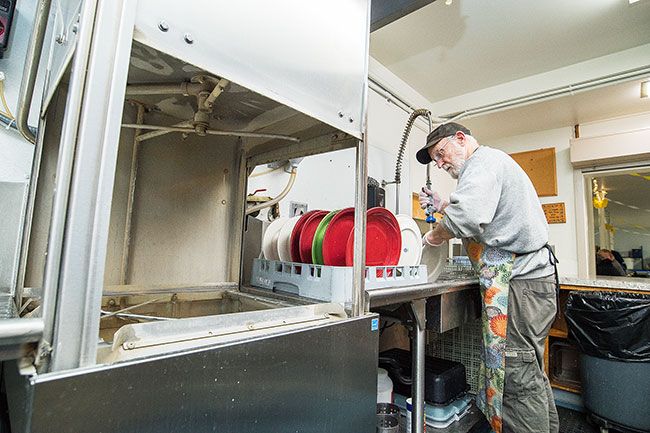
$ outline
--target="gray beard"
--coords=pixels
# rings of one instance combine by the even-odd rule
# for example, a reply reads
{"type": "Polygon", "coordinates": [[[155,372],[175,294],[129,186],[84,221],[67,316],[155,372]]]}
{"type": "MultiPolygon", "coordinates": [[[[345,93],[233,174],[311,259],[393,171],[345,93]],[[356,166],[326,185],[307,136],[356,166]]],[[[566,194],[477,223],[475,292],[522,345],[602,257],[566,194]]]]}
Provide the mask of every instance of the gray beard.
{"type": "Polygon", "coordinates": [[[454,166],[450,168],[448,172],[451,177],[456,180],[458,179],[460,172],[466,161],[462,161],[457,165],[459,166],[454,166]]]}

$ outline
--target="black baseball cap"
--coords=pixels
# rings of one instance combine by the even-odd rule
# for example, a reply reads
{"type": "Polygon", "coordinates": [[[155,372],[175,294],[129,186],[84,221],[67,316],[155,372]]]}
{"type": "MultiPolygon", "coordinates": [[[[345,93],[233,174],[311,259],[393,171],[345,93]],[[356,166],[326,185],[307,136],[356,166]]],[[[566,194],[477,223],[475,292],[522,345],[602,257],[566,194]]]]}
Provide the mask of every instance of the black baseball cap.
{"type": "Polygon", "coordinates": [[[441,124],[430,133],[427,135],[426,145],[417,152],[416,159],[422,164],[426,164],[431,163],[432,159],[428,152],[429,148],[436,145],[441,139],[454,135],[456,132],[460,131],[467,135],[471,135],[470,130],[458,123],[450,122],[449,123],[441,124]]]}

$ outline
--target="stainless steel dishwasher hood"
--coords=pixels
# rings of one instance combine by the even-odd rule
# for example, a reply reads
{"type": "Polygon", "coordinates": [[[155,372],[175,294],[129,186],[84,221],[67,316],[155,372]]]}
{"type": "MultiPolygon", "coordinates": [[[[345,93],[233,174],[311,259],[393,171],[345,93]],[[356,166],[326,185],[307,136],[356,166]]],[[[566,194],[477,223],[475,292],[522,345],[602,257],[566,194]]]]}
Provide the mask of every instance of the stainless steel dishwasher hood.
{"type": "Polygon", "coordinates": [[[356,212],[354,302],[349,310],[326,304],[291,306],[242,294],[242,264],[247,176],[256,165],[352,147],[357,149],[356,209],[365,209],[367,173],[366,119],[369,0],[337,0],[325,2],[263,2],[251,0],[226,3],[198,0],[178,4],[169,0],[108,1],[98,0],[41,0],[29,53],[19,113],[29,112],[30,101],[43,101],[15,294],[19,306],[35,295],[38,308],[30,314],[43,333],[34,350],[3,369],[13,431],[214,431],[373,431],[376,393],[377,318],[368,312],[364,297],[362,259],[365,255],[365,212],[356,212]],[[44,95],[29,95],[39,63],[41,40],[47,34],[44,46],[50,46],[44,95]]]}

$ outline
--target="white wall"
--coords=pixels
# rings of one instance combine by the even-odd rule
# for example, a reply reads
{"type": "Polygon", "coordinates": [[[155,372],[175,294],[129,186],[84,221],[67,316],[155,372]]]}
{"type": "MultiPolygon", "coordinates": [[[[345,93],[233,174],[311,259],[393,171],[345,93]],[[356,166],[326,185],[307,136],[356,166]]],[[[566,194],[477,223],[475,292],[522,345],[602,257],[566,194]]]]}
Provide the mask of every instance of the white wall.
{"type": "MultiPolygon", "coordinates": [[[[594,122],[584,123],[580,125],[580,137],[583,138],[606,135],[614,134],[633,131],[650,128],[650,111],[643,113],[639,113],[634,115],[618,117],[610,119],[594,122]]],[[[650,110],[650,100],[648,100],[648,107],[650,110]]]]}
{"type": "MultiPolygon", "coordinates": [[[[280,212],[282,216],[288,216],[291,201],[308,203],[309,209],[323,209],[328,210],[354,206],[355,180],[355,148],[306,157],[298,167],[298,175],[294,186],[291,191],[280,204],[280,212]]],[[[368,138],[369,144],[368,167],[369,176],[381,182],[382,180],[393,181],[395,174],[395,169],[399,146],[408,117],[406,112],[373,91],[369,91],[368,123],[368,138]]],[[[423,130],[421,125],[417,125],[412,128],[402,166],[402,184],[400,190],[400,213],[411,215],[411,193],[420,189],[425,183],[425,167],[415,161],[415,153],[424,143],[428,130],[423,130]]],[[[269,174],[250,179],[248,191],[251,192],[258,188],[266,188],[267,192],[262,195],[276,196],[285,186],[289,178],[288,174],[280,170],[269,174]]],[[[445,173],[434,168],[432,179],[435,188],[442,194],[448,196],[456,183],[445,173]]],[[[386,207],[395,212],[395,185],[387,185],[386,190],[386,207]]],[[[256,172],[265,171],[267,167],[259,167],[256,172]]]]}
{"type": "MultiPolygon", "coordinates": [[[[560,224],[549,224],[549,244],[554,245],[559,262],[558,269],[560,274],[564,276],[576,276],[578,271],[576,248],[575,196],[573,182],[573,175],[574,171],[569,159],[569,141],[572,137],[573,131],[571,127],[537,132],[480,143],[502,150],[507,153],[512,153],[552,147],[556,148],[556,167],[558,190],[558,195],[550,197],[540,197],[541,203],[551,203],[564,202],[566,211],[566,223],[560,224]]],[[[480,131],[475,133],[480,139],[480,131]]]]}

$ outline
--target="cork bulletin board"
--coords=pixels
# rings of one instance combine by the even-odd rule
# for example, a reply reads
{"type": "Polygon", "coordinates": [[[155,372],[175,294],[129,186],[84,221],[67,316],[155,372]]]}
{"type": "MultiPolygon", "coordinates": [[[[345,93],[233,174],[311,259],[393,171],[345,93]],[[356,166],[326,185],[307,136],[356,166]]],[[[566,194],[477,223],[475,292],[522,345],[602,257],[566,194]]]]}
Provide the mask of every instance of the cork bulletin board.
{"type": "Polygon", "coordinates": [[[557,186],[556,165],[555,148],[545,148],[543,149],[509,154],[522,168],[527,174],[531,180],[539,197],[557,196],[557,186]]]}
{"type": "Polygon", "coordinates": [[[561,202],[557,203],[541,204],[548,224],[566,223],[566,218],[565,203],[561,202]]]}

